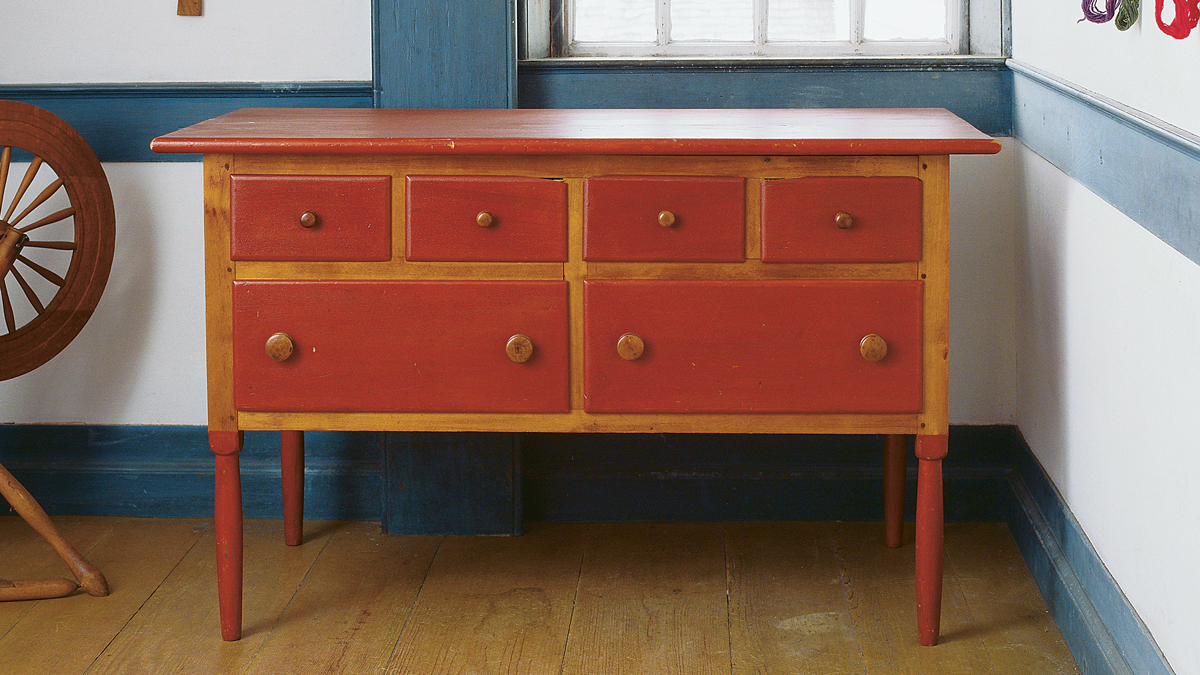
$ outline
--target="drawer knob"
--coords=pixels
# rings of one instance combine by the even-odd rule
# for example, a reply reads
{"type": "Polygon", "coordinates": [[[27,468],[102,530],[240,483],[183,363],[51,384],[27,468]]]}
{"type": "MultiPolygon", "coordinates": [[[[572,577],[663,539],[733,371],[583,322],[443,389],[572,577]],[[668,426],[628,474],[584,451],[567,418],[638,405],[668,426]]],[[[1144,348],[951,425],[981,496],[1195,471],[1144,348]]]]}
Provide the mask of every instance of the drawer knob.
{"type": "Polygon", "coordinates": [[[268,356],[273,360],[277,362],[283,362],[290,358],[294,350],[294,344],[292,338],[285,333],[280,332],[273,335],[266,341],[265,350],[268,356]]]}
{"type": "Polygon", "coordinates": [[[673,227],[677,221],[675,214],[668,210],[663,210],[658,215],[657,219],[660,225],[664,227],[673,227]]]}
{"type": "Polygon", "coordinates": [[[313,228],[318,224],[319,220],[318,216],[313,211],[309,210],[302,213],[299,220],[303,228],[313,228]]]}
{"type": "Polygon", "coordinates": [[[854,225],[853,217],[849,214],[845,212],[838,212],[835,216],[834,220],[837,227],[844,230],[849,229],[854,225]]]}
{"type": "Polygon", "coordinates": [[[479,226],[485,228],[491,227],[495,221],[495,219],[493,215],[486,211],[480,211],[476,218],[476,221],[479,226]]]}
{"type": "Polygon", "coordinates": [[[885,340],[880,336],[876,334],[867,334],[860,342],[860,352],[864,359],[870,362],[878,362],[882,360],[886,357],[888,350],[888,346],[885,340]]]}
{"type": "Polygon", "coordinates": [[[531,339],[527,336],[523,334],[516,334],[509,338],[506,345],[506,353],[508,357],[512,362],[520,364],[529,361],[532,357],[534,353],[534,345],[531,339]]]}
{"type": "Polygon", "coordinates": [[[645,347],[644,340],[636,334],[632,333],[625,333],[618,339],[617,348],[618,355],[622,358],[628,361],[633,361],[638,359],[643,355],[645,347]]]}

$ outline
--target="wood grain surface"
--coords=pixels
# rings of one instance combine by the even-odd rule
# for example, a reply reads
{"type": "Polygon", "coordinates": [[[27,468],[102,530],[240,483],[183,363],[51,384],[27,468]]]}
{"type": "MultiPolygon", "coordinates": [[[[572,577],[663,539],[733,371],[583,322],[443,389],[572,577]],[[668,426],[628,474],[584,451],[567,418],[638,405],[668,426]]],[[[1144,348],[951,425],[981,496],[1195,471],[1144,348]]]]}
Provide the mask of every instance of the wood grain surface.
{"type": "MultiPolygon", "coordinates": [[[[883,546],[881,523],[853,523],[527,524],[523,537],[381,537],[376,523],[312,521],[303,546],[284,546],[281,520],[248,520],[244,638],[224,643],[218,633],[211,526],[204,520],[62,517],[57,524],[90,557],[105,564],[114,588],[111,597],[95,598],[80,592],[63,599],[0,603],[0,672],[28,675],[247,673],[498,673],[815,674],[1067,675],[1078,672],[1006,527],[1000,523],[949,524],[946,529],[946,595],[942,641],[935,649],[916,644],[911,530],[897,550],[883,546]]],[[[51,576],[68,572],[50,547],[16,516],[0,518],[0,576],[51,576]]]]}

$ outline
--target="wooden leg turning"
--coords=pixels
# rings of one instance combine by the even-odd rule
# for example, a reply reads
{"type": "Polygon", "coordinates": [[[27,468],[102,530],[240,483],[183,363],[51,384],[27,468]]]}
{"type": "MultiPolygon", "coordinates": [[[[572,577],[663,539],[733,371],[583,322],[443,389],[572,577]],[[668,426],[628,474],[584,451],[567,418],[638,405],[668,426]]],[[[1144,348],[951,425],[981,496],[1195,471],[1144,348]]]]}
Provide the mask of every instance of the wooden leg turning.
{"type": "MultiPolygon", "coordinates": [[[[105,577],[60,534],[46,513],[34,498],[6,468],[0,465],[0,493],[13,509],[38,533],[51,545],[72,571],[78,582],[89,594],[97,597],[108,596],[109,590],[105,577]]],[[[0,601],[61,597],[75,590],[76,585],[64,579],[53,579],[38,581],[12,581],[0,580],[0,601]]]]}
{"type": "Polygon", "coordinates": [[[218,596],[222,637],[226,641],[238,640],[241,636],[243,553],[242,502],[238,453],[242,449],[243,433],[234,431],[209,431],[210,446],[215,455],[214,531],[216,548],[218,596]]]}
{"type": "Polygon", "coordinates": [[[903,522],[906,481],[906,462],[907,436],[902,434],[885,435],[884,444],[884,503],[885,525],[885,542],[888,547],[897,548],[901,546],[903,535],[903,522]]]}
{"type": "Polygon", "coordinates": [[[919,641],[922,645],[931,646],[936,645],[939,637],[944,557],[944,535],[942,473],[942,458],[946,455],[947,435],[933,436],[917,436],[915,453],[919,459],[916,518],[916,583],[918,634],[919,641]]]}
{"type": "Polygon", "coordinates": [[[304,436],[302,431],[280,431],[280,440],[282,488],[285,543],[290,546],[301,545],[303,537],[304,466],[304,436]]]}

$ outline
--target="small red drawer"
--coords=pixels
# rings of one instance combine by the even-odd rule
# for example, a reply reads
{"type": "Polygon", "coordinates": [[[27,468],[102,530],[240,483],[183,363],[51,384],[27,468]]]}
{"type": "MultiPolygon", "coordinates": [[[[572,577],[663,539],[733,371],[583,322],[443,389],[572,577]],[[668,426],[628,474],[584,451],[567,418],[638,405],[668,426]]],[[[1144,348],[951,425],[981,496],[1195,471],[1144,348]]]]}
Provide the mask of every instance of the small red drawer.
{"type": "Polygon", "coordinates": [[[232,175],[231,180],[231,258],[235,260],[332,261],[385,261],[391,258],[391,211],[390,176],[280,176],[232,175]]]}
{"type": "Polygon", "coordinates": [[[561,262],[567,259],[566,231],[567,215],[565,182],[527,177],[462,176],[408,176],[406,180],[406,213],[407,260],[416,261],[561,262]]]}
{"type": "Polygon", "coordinates": [[[564,412],[568,409],[567,360],[567,285],[561,281],[519,281],[391,282],[235,281],[233,292],[234,388],[236,408],[249,411],[396,412],[564,412]],[[505,351],[510,338],[524,334],[533,344],[532,357],[522,363],[513,362],[505,351]],[[290,357],[278,362],[267,354],[266,343],[281,332],[291,344],[290,357]]]}
{"type": "Polygon", "coordinates": [[[761,254],[763,262],[890,262],[917,261],[921,259],[922,194],[920,181],[914,177],[809,177],[804,178],[764,181],[762,188],[762,221],[761,254]]]}
{"type": "Polygon", "coordinates": [[[918,412],[922,406],[922,283],[918,281],[589,281],[585,282],[585,409],[590,412],[708,412],[883,413],[918,412]],[[862,340],[872,334],[882,337],[888,348],[883,360],[869,361],[862,355],[862,340]],[[628,346],[634,340],[626,335],[635,335],[642,348],[640,358],[628,346]]]}
{"type": "Polygon", "coordinates": [[[584,259],[591,261],[647,261],[738,262],[744,260],[745,182],[743,178],[715,177],[660,177],[604,176],[588,179],[585,183],[584,259]]]}

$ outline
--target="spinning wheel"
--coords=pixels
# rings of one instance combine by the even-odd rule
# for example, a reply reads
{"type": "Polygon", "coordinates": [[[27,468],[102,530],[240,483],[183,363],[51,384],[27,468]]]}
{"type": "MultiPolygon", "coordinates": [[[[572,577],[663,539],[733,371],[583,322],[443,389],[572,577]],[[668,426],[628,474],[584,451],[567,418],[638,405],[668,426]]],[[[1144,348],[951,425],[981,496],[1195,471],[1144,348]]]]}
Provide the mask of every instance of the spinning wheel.
{"type": "MultiPolygon", "coordinates": [[[[4,316],[0,332],[0,381],[27,373],[53,358],[77,335],[89,319],[103,291],[111,267],[115,238],[115,214],[109,186],[99,161],[82,137],[59,117],[34,106],[14,101],[0,101],[0,302],[4,316]],[[14,190],[8,185],[15,166],[29,162],[14,190]]],[[[14,509],[50,543],[71,568],[80,584],[92,595],[108,595],[106,579],[61,537],[37,502],[4,467],[0,465],[0,491],[14,509]]],[[[0,580],[0,600],[62,596],[73,591],[76,585],[66,579],[19,582],[0,580]]]]}

